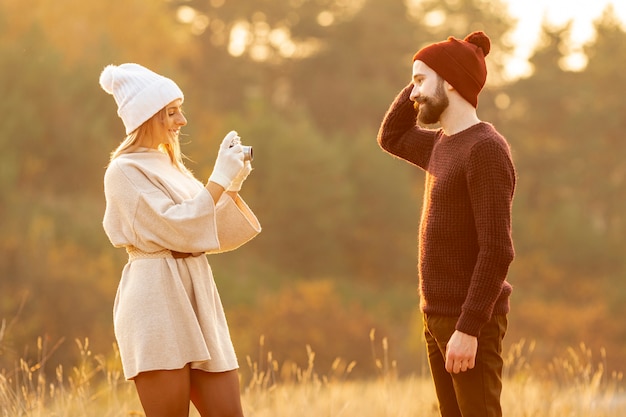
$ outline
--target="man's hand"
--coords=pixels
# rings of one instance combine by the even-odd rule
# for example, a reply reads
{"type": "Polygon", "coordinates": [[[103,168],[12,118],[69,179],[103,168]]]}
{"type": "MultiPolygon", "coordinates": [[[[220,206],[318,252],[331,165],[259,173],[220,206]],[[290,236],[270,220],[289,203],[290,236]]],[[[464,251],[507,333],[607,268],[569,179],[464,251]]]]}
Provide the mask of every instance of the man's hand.
{"type": "Polygon", "coordinates": [[[474,368],[475,364],[476,354],[478,345],[478,341],[476,337],[463,333],[457,330],[452,335],[447,345],[446,354],[446,362],[445,364],[447,372],[457,374],[474,368]]]}

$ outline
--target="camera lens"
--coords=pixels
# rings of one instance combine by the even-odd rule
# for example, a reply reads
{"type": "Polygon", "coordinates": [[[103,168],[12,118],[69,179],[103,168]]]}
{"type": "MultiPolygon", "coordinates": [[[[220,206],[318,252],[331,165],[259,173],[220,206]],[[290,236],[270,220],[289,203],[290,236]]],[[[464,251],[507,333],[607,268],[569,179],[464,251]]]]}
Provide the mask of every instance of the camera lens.
{"type": "Polygon", "coordinates": [[[242,146],[244,155],[244,161],[252,161],[253,159],[253,150],[252,146],[242,146]]]}

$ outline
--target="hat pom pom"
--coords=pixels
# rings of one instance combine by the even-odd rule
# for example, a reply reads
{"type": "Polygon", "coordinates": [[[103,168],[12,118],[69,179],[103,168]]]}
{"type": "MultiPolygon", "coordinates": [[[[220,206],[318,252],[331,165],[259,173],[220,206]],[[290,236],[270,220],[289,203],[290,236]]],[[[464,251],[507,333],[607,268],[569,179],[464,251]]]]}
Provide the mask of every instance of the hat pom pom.
{"type": "Polygon", "coordinates": [[[117,67],[114,65],[109,65],[104,68],[101,74],[99,80],[100,85],[104,91],[109,94],[113,94],[114,72],[117,67]]]}
{"type": "Polygon", "coordinates": [[[470,34],[463,40],[470,43],[471,43],[482,49],[485,57],[489,54],[491,45],[490,40],[485,33],[481,31],[477,31],[470,34]]]}

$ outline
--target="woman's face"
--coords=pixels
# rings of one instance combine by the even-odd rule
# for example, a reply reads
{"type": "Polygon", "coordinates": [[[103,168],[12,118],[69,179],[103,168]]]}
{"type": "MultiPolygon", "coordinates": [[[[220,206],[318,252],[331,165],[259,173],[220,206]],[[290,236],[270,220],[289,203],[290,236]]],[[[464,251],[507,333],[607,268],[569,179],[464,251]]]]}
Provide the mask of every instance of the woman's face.
{"type": "Polygon", "coordinates": [[[170,103],[166,107],[165,116],[163,121],[164,127],[169,134],[177,137],[179,135],[181,127],[186,125],[187,121],[183,114],[182,107],[182,99],[177,99],[170,103]]]}

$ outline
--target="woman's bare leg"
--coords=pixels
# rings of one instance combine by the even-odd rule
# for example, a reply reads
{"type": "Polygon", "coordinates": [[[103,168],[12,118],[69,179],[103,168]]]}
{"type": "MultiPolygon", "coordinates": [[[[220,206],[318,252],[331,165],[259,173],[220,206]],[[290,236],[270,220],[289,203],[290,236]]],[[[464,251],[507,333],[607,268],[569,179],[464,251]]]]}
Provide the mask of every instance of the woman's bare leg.
{"type": "Polygon", "coordinates": [[[191,370],[191,400],[199,412],[202,417],[243,417],[240,394],[239,379],[237,370],[215,373],[198,370],[191,370]]]}
{"type": "Polygon", "coordinates": [[[134,380],[139,397],[146,416],[147,417],[189,417],[190,389],[190,367],[188,365],[183,368],[178,370],[164,370],[143,372],[137,375],[134,380]]]}

